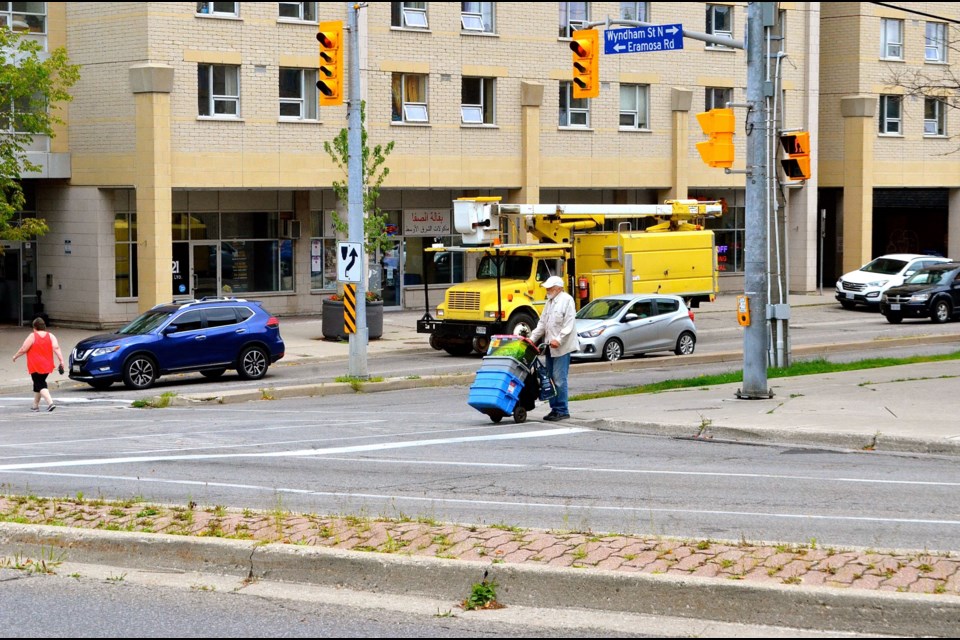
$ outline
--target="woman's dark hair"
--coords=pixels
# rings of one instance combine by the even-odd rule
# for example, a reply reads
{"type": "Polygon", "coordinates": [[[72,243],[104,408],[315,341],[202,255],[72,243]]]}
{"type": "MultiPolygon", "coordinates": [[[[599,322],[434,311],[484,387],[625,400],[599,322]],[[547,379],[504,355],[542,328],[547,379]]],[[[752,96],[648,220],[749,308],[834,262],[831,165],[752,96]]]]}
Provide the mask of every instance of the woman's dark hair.
{"type": "Polygon", "coordinates": [[[39,317],[34,319],[32,325],[34,330],[41,331],[45,330],[46,326],[44,320],[39,317]]]}

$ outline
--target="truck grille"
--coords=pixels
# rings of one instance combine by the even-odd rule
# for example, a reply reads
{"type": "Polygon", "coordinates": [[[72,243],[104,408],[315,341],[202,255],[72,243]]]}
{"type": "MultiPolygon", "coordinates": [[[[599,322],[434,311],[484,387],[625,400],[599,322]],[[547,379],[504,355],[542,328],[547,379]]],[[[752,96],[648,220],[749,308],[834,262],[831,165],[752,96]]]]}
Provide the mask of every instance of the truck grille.
{"type": "Polygon", "coordinates": [[[479,311],[480,307],[480,294],[477,292],[463,292],[456,291],[452,292],[447,292],[447,309],[451,310],[474,311],[479,311]]]}
{"type": "Polygon", "coordinates": [[[841,288],[848,291],[859,292],[864,290],[866,286],[865,284],[855,283],[843,280],[840,280],[841,288]]]}

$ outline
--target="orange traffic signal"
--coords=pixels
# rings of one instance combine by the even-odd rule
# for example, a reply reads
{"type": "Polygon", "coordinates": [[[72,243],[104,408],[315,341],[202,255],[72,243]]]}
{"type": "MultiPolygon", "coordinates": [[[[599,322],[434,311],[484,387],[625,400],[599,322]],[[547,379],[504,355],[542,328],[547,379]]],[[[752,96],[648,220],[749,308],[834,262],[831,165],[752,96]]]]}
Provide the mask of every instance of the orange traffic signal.
{"type": "Polygon", "coordinates": [[[319,43],[319,65],[317,87],[319,91],[319,105],[324,106],[335,106],[343,103],[343,74],[344,70],[343,49],[343,21],[320,22],[316,38],[319,43]]]}
{"type": "Polygon", "coordinates": [[[722,108],[697,114],[697,119],[704,133],[710,137],[708,141],[697,143],[696,147],[704,162],[711,167],[728,168],[733,165],[735,152],[733,138],[735,127],[735,117],[732,109],[722,108]]]}
{"type": "Polygon", "coordinates": [[[786,176],[791,179],[802,180],[808,180],[811,174],[809,153],[810,149],[810,132],[796,132],[780,135],[780,141],[787,157],[780,161],[786,176]]]}
{"type": "Polygon", "coordinates": [[[573,98],[577,99],[586,98],[594,98],[599,96],[599,32],[595,29],[587,29],[573,31],[570,47],[573,52],[572,60],[573,64],[573,98]]]}

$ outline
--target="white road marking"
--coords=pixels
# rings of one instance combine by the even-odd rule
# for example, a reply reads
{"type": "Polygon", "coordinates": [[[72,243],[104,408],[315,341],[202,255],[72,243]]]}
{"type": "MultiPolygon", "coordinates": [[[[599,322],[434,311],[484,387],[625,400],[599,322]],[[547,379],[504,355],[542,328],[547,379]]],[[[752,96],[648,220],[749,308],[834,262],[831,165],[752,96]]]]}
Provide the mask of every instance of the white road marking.
{"type": "Polygon", "coordinates": [[[703,516],[729,516],[738,517],[853,522],[873,522],[889,524],[908,524],[960,526],[960,520],[827,515],[800,513],[771,513],[767,512],[646,507],[629,507],[586,504],[526,502],[448,498],[433,496],[424,497],[366,493],[330,492],[259,485],[107,475],[94,475],[54,472],[26,471],[30,475],[91,479],[194,486],[213,488],[256,490],[272,494],[278,493],[339,498],[384,500],[393,505],[405,501],[435,505],[439,503],[455,505],[468,505],[476,507],[499,507],[553,509],[561,509],[565,512],[576,509],[611,512],[649,514],[653,513],[680,514],[703,516]]]}
{"type": "Polygon", "coordinates": [[[571,428],[549,429],[534,431],[432,439],[401,442],[391,442],[313,449],[256,453],[198,454],[163,456],[140,456],[68,460],[0,465],[0,472],[60,467],[69,467],[151,462],[224,459],[237,458],[307,457],[405,448],[471,442],[520,439],[566,435],[591,431],[591,429],[572,427],[571,428]]]}

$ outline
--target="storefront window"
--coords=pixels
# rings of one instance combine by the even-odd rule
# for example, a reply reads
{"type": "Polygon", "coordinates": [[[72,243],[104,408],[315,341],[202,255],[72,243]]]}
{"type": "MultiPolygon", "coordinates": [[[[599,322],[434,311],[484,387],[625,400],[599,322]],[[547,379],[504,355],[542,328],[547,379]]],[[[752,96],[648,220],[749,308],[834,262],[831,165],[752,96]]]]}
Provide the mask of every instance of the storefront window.
{"type": "Polygon", "coordinates": [[[722,272],[744,272],[745,215],[744,194],[743,190],[717,190],[713,191],[699,190],[691,190],[690,197],[700,200],[719,200],[725,205],[723,215],[706,221],[705,227],[714,231],[717,253],[718,271],[722,272]]]}
{"type": "Polygon", "coordinates": [[[464,254],[457,252],[427,252],[423,250],[439,242],[444,246],[459,246],[463,243],[460,235],[455,236],[429,237],[409,237],[405,239],[404,248],[405,263],[404,268],[404,285],[410,285],[435,284],[447,285],[464,281],[464,254]]]}
{"type": "Polygon", "coordinates": [[[311,267],[311,290],[331,290],[337,288],[337,264],[335,232],[331,215],[327,215],[319,211],[312,211],[310,219],[311,267]]]}
{"type": "Polygon", "coordinates": [[[138,293],[138,287],[136,217],[136,213],[117,213],[115,217],[114,225],[115,241],[115,295],[119,298],[137,297],[138,293]]]}

